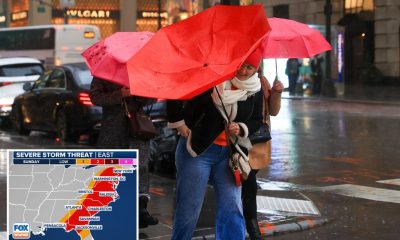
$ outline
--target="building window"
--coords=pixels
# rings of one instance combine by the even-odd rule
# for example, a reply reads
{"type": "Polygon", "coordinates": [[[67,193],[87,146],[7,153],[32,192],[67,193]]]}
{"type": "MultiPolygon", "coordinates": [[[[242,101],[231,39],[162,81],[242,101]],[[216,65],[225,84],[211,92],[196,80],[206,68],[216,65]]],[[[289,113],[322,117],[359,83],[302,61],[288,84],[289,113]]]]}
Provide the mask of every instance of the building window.
{"type": "Polygon", "coordinates": [[[374,0],[345,0],[345,13],[356,13],[372,11],[374,10],[374,0]]]}
{"type": "Polygon", "coordinates": [[[287,4],[283,4],[281,5],[277,5],[273,7],[273,16],[275,17],[284,18],[288,19],[289,17],[289,5],[287,4]]]}
{"type": "Polygon", "coordinates": [[[156,32],[160,28],[168,25],[168,17],[166,9],[167,0],[137,0],[137,10],[136,31],[147,31],[156,32]],[[161,12],[161,21],[159,22],[158,16],[161,12]]]}

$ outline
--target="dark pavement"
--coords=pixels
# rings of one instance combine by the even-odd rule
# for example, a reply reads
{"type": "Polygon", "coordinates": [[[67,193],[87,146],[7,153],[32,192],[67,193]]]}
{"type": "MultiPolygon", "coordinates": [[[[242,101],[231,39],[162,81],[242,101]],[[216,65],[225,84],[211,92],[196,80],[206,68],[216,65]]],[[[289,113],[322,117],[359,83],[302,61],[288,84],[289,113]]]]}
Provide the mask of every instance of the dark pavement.
{"type": "MultiPolygon", "coordinates": [[[[274,239],[377,239],[390,240],[399,239],[398,225],[400,217],[400,148],[400,87],[346,87],[345,96],[333,98],[306,96],[290,96],[284,91],[281,111],[278,116],[272,118],[273,153],[270,167],[259,172],[259,214],[261,228],[267,239],[272,235],[274,239]],[[396,179],[391,183],[377,181],[396,179]]],[[[174,207],[175,183],[174,178],[151,175],[151,194],[150,211],[160,219],[160,224],[140,230],[140,239],[170,239],[174,207]]],[[[5,129],[0,129],[0,148],[25,148],[45,145],[49,148],[81,148],[86,146],[56,143],[52,137],[36,133],[28,138],[20,137],[5,129]]],[[[213,231],[214,205],[212,188],[209,187],[195,236],[198,239],[213,239],[213,231]]],[[[0,161],[0,227],[0,231],[4,229],[6,204],[5,199],[5,163],[0,161]]]]}

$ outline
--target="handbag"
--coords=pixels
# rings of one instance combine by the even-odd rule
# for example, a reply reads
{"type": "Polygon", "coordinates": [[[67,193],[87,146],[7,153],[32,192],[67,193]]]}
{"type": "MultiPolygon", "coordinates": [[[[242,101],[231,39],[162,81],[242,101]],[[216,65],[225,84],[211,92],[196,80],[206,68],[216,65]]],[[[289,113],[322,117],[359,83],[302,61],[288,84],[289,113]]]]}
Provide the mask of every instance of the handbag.
{"type": "Polygon", "coordinates": [[[253,145],[259,143],[267,142],[267,141],[271,140],[271,135],[269,127],[265,122],[264,124],[262,124],[260,128],[255,132],[251,135],[249,137],[250,140],[253,145]]]}
{"type": "Polygon", "coordinates": [[[137,110],[132,113],[128,110],[128,107],[126,101],[124,101],[125,110],[126,112],[126,116],[128,117],[130,128],[130,136],[145,140],[149,140],[155,137],[159,134],[152,121],[149,115],[145,112],[143,110],[141,107],[138,107],[137,110]]]}
{"type": "Polygon", "coordinates": [[[251,171],[251,167],[248,160],[245,159],[242,155],[237,152],[231,156],[229,163],[229,165],[234,176],[236,186],[241,186],[241,182],[246,181],[251,171]]]}
{"type": "MultiPolygon", "coordinates": [[[[256,132],[252,134],[249,138],[253,146],[249,151],[249,162],[252,169],[260,169],[264,168],[270,164],[271,160],[271,134],[270,130],[268,117],[269,115],[269,111],[267,98],[264,94],[263,115],[263,124],[256,132]]],[[[266,80],[260,79],[262,86],[264,91],[268,91],[268,86],[266,86],[266,80]]]]}

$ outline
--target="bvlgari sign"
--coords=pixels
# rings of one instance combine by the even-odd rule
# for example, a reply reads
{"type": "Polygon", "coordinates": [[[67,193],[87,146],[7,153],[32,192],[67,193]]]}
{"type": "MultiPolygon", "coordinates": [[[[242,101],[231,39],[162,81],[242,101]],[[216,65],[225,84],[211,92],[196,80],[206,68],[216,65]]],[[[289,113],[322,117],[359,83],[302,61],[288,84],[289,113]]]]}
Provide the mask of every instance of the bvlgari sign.
{"type": "Polygon", "coordinates": [[[85,18],[110,18],[110,11],[108,10],[78,10],[72,9],[67,11],[68,16],[72,17],[85,18]]]}
{"type": "MultiPolygon", "coordinates": [[[[106,18],[114,19],[118,19],[119,17],[119,11],[107,10],[101,10],[81,9],[68,9],[67,12],[68,17],[73,18],[96,18],[108,19],[106,18]]],[[[63,11],[57,9],[53,9],[53,17],[62,17],[63,15],[63,11]]]]}

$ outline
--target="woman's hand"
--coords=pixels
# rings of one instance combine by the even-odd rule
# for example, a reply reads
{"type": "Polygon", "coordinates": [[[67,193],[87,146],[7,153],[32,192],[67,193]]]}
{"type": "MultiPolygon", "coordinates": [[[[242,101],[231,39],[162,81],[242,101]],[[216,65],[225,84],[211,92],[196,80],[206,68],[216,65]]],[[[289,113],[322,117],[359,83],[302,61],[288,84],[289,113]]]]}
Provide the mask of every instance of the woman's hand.
{"type": "Polygon", "coordinates": [[[284,90],[284,86],[281,81],[277,80],[276,79],[273,83],[272,90],[276,92],[280,93],[284,90]]]}
{"type": "Polygon", "coordinates": [[[232,122],[234,123],[230,123],[228,126],[228,130],[231,135],[239,136],[241,133],[241,129],[239,125],[239,124],[232,122]]]}
{"type": "Polygon", "coordinates": [[[185,125],[183,125],[177,128],[178,132],[178,134],[185,138],[187,138],[189,135],[190,129],[185,125]]]}

